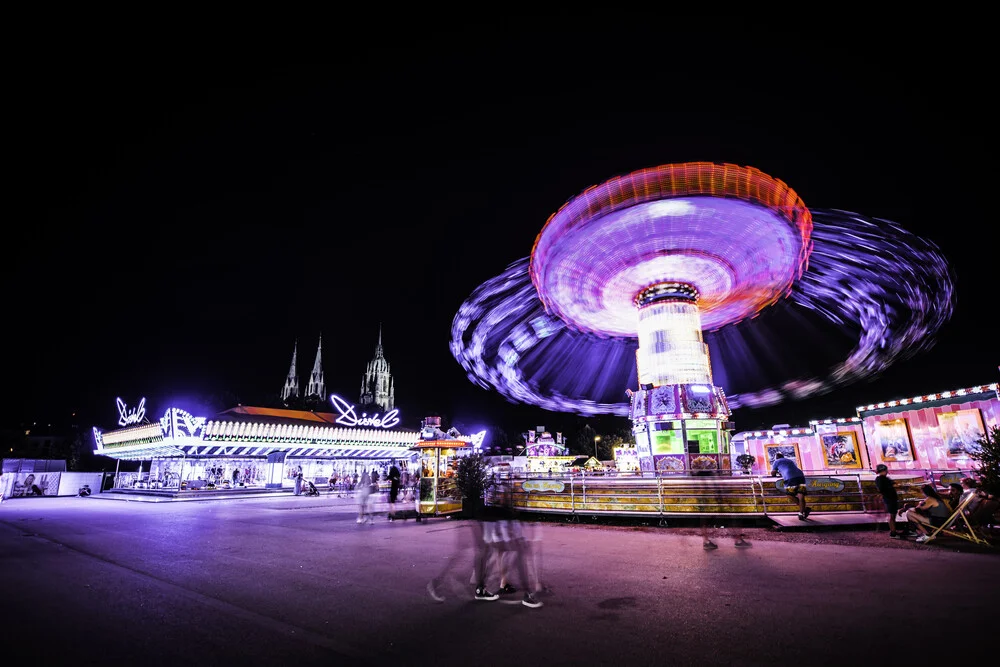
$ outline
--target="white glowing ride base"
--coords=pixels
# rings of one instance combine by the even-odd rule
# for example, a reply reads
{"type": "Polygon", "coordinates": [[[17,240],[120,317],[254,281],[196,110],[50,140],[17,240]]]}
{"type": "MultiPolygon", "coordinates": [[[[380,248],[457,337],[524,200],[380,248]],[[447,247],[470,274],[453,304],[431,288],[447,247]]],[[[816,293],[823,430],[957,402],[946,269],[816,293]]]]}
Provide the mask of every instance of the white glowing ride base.
{"type": "Polygon", "coordinates": [[[703,338],[696,289],[684,283],[662,283],[643,290],[635,299],[638,316],[638,348],[636,358],[640,390],[631,393],[630,413],[640,470],[668,473],[712,472],[729,468],[729,431],[726,427],[730,412],[723,390],[713,384],[708,347],[703,338]]]}

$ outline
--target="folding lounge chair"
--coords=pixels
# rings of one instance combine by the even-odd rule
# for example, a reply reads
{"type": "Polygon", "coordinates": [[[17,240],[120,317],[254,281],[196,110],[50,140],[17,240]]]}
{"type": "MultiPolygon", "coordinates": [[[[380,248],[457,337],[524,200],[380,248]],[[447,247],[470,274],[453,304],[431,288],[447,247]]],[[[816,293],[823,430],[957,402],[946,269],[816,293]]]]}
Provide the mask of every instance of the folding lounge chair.
{"type": "Polygon", "coordinates": [[[965,512],[967,508],[977,497],[973,494],[960,504],[941,526],[934,529],[929,535],[928,539],[923,542],[925,544],[929,543],[942,534],[969,541],[978,545],[986,545],[990,544],[979,530],[980,526],[977,522],[971,522],[965,512]]]}

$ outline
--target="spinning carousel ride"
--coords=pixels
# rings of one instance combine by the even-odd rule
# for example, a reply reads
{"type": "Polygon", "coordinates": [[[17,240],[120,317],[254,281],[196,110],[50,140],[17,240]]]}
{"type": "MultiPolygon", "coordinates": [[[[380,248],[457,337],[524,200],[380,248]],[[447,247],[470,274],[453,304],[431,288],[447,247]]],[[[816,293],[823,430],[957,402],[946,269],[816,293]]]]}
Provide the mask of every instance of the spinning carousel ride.
{"type": "Polygon", "coordinates": [[[954,293],[951,271],[936,247],[889,222],[839,210],[810,210],[790,187],[756,169],[729,164],[683,163],[636,171],[584,190],[552,215],[537,236],[532,253],[478,288],[461,306],[453,321],[451,349],[473,382],[501,393],[510,401],[584,415],[613,414],[630,416],[642,469],[683,473],[727,468],[731,408],[761,406],[829,391],[834,387],[876,375],[898,359],[924,350],[953,311],[954,293]],[[816,314],[855,339],[848,355],[822,375],[798,377],[728,396],[714,381],[711,348],[705,337],[737,326],[752,327],[754,318],[783,300],[816,314]]]}

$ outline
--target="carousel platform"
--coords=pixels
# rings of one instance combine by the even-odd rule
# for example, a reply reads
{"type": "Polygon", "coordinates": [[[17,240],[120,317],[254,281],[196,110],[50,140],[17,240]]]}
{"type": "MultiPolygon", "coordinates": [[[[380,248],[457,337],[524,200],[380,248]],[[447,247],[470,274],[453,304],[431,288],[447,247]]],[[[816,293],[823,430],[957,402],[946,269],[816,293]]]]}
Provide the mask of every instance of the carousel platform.
{"type": "Polygon", "coordinates": [[[804,520],[799,519],[797,513],[783,514],[769,514],[767,518],[774,522],[778,530],[812,529],[819,527],[835,527],[859,525],[874,525],[887,524],[889,518],[885,512],[860,512],[844,511],[842,512],[813,512],[804,520]]]}

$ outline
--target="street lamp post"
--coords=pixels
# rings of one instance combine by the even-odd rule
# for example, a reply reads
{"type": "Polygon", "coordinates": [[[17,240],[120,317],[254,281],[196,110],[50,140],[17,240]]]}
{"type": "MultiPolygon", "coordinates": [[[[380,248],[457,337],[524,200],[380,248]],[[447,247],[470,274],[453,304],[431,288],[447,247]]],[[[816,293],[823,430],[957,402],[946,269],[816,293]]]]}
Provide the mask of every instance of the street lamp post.
{"type": "Polygon", "coordinates": [[[598,443],[601,439],[601,435],[595,435],[594,439],[595,449],[595,459],[599,461],[600,460],[598,454],[598,443]]]}

